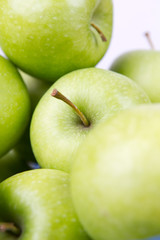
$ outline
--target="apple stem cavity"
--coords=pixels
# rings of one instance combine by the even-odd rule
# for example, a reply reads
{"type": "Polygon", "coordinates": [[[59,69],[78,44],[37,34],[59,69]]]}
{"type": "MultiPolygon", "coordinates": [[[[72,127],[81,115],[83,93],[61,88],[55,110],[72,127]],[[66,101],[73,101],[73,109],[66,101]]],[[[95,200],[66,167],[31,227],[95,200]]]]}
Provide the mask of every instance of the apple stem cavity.
{"type": "Polygon", "coordinates": [[[97,26],[93,23],[91,23],[91,26],[99,33],[101,38],[104,43],[105,41],[106,43],[107,39],[104,34],[99,28],[98,26],[97,26]]]}
{"type": "Polygon", "coordinates": [[[156,49],[154,48],[154,44],[153,43],[149,32],[146,32],[145,35],[147,39],[152,50],[156,49]]]}
{"type": "Polygon", "coordinates": [[[17,226],[16,227],[14,223],[9,223],[5,222],[7,223],[1,223],[0,221],[0,232],[7,233],[7,232],[15,236],[19,237],[21,233],[20,227],[19,229],[17,226]]]}
{"type": "Polygon", "coordinates": [[[66,103],[73,108],[76,113],[80,118],[82,122],[85,127],[89,127],[90,125],[89,121],[87,119],[83,113],[76,107],[78,106],[76,106],[67,98],[61,93],[56,89],[54,89],[51,94],[51,96],[52,96],[60,100],[61,100],[66,103]]]}

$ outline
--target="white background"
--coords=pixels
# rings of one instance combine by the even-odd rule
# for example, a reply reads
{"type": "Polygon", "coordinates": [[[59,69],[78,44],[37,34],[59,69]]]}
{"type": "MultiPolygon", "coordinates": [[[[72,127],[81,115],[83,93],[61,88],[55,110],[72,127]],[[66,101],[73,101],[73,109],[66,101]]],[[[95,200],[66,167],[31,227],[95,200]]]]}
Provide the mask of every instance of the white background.
{"type": "MultiPolygon", "coordinates": [[[[114,15],[113,34],[111,43],[109,49],[103,58],[97,66],[101,68],[108,69],[111,64],[115,59],[117,57],[124,52],[136,49],[150,49],[149,45],[144,35],[146,31],[150,32],[153,41],[156,49],[160,51],[160,0],[113,0],[114,10],[114,15]]],[[[1,55],[2,53],[1,49],[0,51],[1,55]]]]}
{"type": "Polygon", "coordinates": [[[121,54],[127,51],[139,49],[150,49],[149,45],[144,35],[146,31],[150,32],[152,40],[156,49],[160,51],[160,0],[113,0],[114,8],[114,17],[113,34],[111,43],[109,49],[103,58],[97,66],[101,68],[107,69],[115,59],[117,57],[121,54]]]}

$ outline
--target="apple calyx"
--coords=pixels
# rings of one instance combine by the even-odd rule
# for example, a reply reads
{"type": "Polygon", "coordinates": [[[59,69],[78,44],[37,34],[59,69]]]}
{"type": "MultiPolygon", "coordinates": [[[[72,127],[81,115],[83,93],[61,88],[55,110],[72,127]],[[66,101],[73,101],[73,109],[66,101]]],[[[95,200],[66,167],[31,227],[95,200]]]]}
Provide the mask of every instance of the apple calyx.
{"type": "Polygon", "coordinates": [[[156,49],[154,48],[154,44],[153,43],[149,32],[146,32],[145,35],[147,39],[152,50],[156,49]]]}
{"type": "Polygon", "coordinates": [[[21,233],[20,227],[19,229],[14,223],[5,222],[7,223],[0,222],[0,232],[9,233],[15,236],[19,237],[21,233]]]}
{"type": "Polygon", "coordinates": [[[107,40],[107,39],[104,34],[100,29],[100,28],[93,23],[91,23],[91,25],[99,34],[103,42],[106,42],[107,40]]]}
{"type": "Polygon", "coordinates": [[[87,119],[83,113],[76,107],[78,106],[76,106],[67,98],[61,93],[56,89],[54,89],[51,94],[51,96],[52,96],[60,100],[61,100],[66,103],[73,108],[76,113],[80,118],[82,122],[85,127],[89,127],[90,125],[89,121],[87,119]]]}

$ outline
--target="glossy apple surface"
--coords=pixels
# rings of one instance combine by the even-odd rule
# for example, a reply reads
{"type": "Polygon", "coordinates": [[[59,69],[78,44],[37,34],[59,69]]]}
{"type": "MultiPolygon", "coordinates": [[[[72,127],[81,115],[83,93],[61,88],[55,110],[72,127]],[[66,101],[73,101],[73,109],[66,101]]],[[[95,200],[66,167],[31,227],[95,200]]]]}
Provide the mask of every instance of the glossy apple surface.
{"type": "Polygon", "coordinates": [[[90,68],[88,69],[78,70],[68,74],[59,79],[46,93],[40,101],[34,112],[31,124],[31,144],[36,158],[41,167],[48,168],[53,168],[69,172],[77,150],[79,146],[90,131],[102,121],[109,118],[116,113],[132,106],[142,103],[148,103],[149,101],[148,96],[131,80],[119,74],[113,72],[95,68],[90,68]],[[56,88],[74,103],[86,117],[90,123],[89,127],[85,127],[73,109],[65,103],[51,96],[51,94],[54,88],[56,88]]]}
{"type": "Polygon", "coordinates": [[[130,78],[136,82],[143,88],[150,98],[151,101],[155,103],[156,102],[160,102],[160,66],[160,51],[146,50],[141,50],[137,51],[133,51],[122,55],[115,60],[110,69],[114,71],[122,74],[130,78]]]}
{"type": "Polygon", "coordinates": [[[17,239],[26,240],[72,240],[70,239],[85,240],[89,239],[83,230],[78,220],[73,208],[69,188],[69,174],[60,171],[47,169],[41,169],[37,170],[33,170],[24,172],[13,176],[4,181],[0,185],[0,222],[12,222],[20,229],[21,233],[19,237],[12,236],[12,232],[8,233],[0,233],[0,240],[4,240],[4,238],[13,240],[17,239]]]}
{"type": "Polygon", "coordinates": [[[28,92],[24,83],[16,68],[7,60],[0,56],[0,157],[7,153],[10,149],[14,147],[22,135],[28,123],[30,115],[30,100],[28,92]]]}
{"type": "Polygon", "coordinates": [[[104,55],[109,45],[112,29],[112,0],[60,0],[43,0],[39,1],[27,0],[28,1],[14,0],[7,1],[5,0],[1,0],[0,11],[0,45],[7,56],[21,69],[25,72],[38,78],[50,81],[54,81],[63,75],[74,70],[87,67],[95,66],[104,55]],[[106,37],[107,41],[103,42],[99,34],[91,24],[94,23],[103,33],[106,37]]]}
{"type": "Polygon", "coordinates": [[[121,112],[108,121],[99,126],[88,136],[79,150],[73,166],[71,178],[72,196],[76,211],[82,224],[93,240],[115,240],[144,239],[160,235],[160,177],[160,104],[149,105],[141,106],[121,112]]]}

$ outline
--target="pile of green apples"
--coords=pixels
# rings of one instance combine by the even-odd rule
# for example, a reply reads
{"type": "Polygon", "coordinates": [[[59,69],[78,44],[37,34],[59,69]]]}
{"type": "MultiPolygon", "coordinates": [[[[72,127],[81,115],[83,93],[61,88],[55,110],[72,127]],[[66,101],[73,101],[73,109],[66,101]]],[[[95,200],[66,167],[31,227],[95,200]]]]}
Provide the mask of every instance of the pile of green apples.
{"type": "Polygon", "coordinates": [[[160,52],[153,50],[134,51],[121,56],[112,63],[110,70],[105,70],[94,67],[107,52],[112,34],[113,5],[111,0],[1,0],[0,7],[0,45],[7,58],[0,56],[0,228],[0,240],[118,240],[132,240],[144,239],[160,235],[160,111],[160,52]]]}

